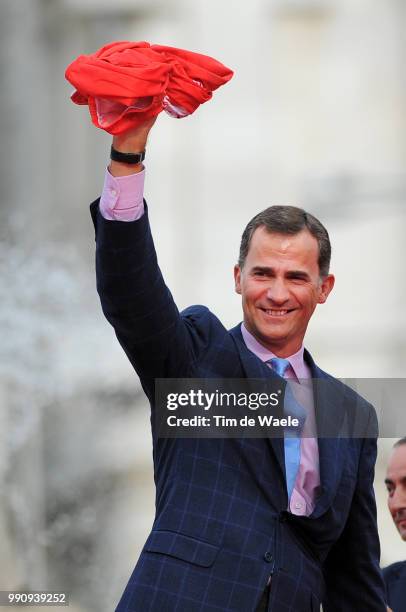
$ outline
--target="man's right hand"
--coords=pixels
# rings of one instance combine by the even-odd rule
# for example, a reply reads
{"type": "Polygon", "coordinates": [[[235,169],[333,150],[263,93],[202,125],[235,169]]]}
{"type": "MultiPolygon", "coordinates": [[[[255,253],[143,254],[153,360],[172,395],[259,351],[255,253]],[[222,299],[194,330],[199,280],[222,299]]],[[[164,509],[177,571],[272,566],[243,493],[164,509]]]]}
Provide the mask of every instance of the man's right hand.
{"type": "MultiPolygon", "coordinates": [[[[145,150],[148,136],[151,129],[158,117],[154,117],[133,130],[129,130],[122,134],[113,137],[113,147],[118,151],[126,153],[139,153],[145,150]]],[[[118,177],[138,173],[143,169],[142,163],[136,164],[135,165],[118,162],[112,160],[109,167],[110,173],[114,176],[118,177]]]]}

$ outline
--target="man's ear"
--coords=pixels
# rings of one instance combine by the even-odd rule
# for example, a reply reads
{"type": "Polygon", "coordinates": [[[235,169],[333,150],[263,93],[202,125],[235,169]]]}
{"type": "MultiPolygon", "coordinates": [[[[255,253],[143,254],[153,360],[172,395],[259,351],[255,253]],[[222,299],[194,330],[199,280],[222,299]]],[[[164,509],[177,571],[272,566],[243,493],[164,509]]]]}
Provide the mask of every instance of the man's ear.
{"type": "Polygon", "coordinates": [[[235,291],[236,293],[241,294],[241,270],[239,266],[235,264],[234,269],[235,291]]]}
{"type": "Polygon", "coordinates": [[[321,288],[318,300],[319,305],[320,304],[325,303],[329,295],[333,288],[335,283],[335,279],[334,275],[330,274],[328,275],[322,279],[321,284],[321,288]]]}

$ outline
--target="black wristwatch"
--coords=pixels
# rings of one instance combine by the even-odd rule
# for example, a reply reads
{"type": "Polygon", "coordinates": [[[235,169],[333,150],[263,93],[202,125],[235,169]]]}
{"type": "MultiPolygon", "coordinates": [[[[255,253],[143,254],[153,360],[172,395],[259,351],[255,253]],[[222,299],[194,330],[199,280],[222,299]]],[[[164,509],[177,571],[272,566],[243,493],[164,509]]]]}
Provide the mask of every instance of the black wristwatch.
{"type": "Polygon", "coordinates": [[[139,153],[126,153],[118,151],[111,146],[110,156],[111,160],[118,162],[135,165],[142,162],[145,158],[145,150],[139,153]]]}

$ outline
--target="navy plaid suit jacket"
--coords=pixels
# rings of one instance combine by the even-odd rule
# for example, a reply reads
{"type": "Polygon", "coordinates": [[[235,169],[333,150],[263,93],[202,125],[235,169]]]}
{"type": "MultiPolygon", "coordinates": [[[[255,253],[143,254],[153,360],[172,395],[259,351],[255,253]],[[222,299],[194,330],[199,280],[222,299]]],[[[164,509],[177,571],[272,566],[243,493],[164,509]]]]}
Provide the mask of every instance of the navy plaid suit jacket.
{"type": "Polygon", "coordinates": [[[406,561],[400,561],[392,564],[384,568],[383,571],[384,579],[386,587],[387,599],[388,604],[393,611],[394,612],[401,612],[405,609],[406,601],[406,561]]]}
{"type": "MultiPolygon", "coordinates": [[[[288,503],[285,476],[283,439],[158,439],[153,429],[153,452],[156,489],[156,514],[152,529],[117,608],[117,612],[254,612],[271,575],[270,610],[277,612],[319,612],[321,602],[325,612],[384,611],[384,587],[380,569],[375,500],[372,486],[376,453],[376,438],[319,438],[319,448],[322,491],[311,517],[299,517],[287,512],[288,503]]],[[[275,375],[244,344],[239,325],[228,332],[216,317],[204,306],[193,306],[179,313],[159,269],[146,211],[140,220],[133,222],[106,221],[101,215],[96,201],[90,206],[96,233],[97,286],[105,316],[112,325],[119,341],[140,378],[144,390],[154,411],[154,382],[156,378],[223,378],[262,378],[275,375]]],[[[367,426],[377,426],[373,407],[347,387],[319,369],[306,351],[306,358],[314,378],[323,378],[327,383],[315,395],[318,430],[330,419],[354,419],[355,412],[367,426]]]]}

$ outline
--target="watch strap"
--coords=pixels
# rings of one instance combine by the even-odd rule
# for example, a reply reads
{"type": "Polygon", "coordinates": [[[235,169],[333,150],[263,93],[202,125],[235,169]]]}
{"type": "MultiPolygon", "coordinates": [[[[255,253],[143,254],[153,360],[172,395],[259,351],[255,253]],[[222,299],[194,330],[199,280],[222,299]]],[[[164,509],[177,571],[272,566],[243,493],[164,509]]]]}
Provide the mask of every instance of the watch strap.
{"type": "Polygon", "coordinates": [[[142,162],[145,158],[145,150],[139,153],[127,153],[115,150],[112,144],[111,148],[110,155],[111,160],[122,163],[131,164],[137,164],[142,162]]]}

